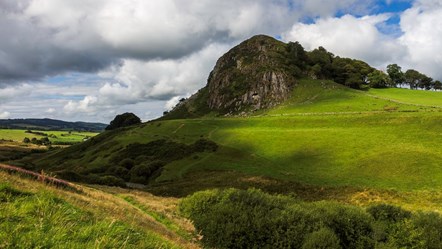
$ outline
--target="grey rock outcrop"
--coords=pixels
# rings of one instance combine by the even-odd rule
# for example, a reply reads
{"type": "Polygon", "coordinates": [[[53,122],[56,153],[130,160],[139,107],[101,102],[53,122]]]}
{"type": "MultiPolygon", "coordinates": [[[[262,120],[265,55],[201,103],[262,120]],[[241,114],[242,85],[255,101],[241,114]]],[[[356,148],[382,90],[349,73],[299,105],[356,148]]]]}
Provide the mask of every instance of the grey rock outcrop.
{"type": "Polygon", "coordinates": [[[236,113],[242,111],[250,111],[272,107],[280,103],[289,98],[292,89],[295,85],[296,79],[287,71],[285,62],[286,44],[267,36],[259,35],[251,38],[243,42],[229,51],[218,60],[215,67],[211,73],[208,80],[208,104],[210,109],[220,111],[226,113],[236,113]]]}

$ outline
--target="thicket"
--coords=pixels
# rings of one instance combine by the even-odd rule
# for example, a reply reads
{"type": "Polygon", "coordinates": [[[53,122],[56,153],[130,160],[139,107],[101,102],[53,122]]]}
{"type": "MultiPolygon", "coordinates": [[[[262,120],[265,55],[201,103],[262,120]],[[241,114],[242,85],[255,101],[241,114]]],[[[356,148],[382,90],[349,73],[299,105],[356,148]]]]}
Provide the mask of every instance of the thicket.
{"type": "Polygon", "coordinates": [[[195,153],[207,151],[212,152],[217,151],[218,145],[212,141],[205,139],[198,139],[195,143],[188,145],[165,139],[160,139],[144,144],[136,143],[130,144],[125,148],[117,153],[111,160],[114,164],[106,170],[106,173],[130,182],[139,183],[147,183],[153,177],[159,174],[163,167],[167,164],[173,161],[182,159],[195,153]]]}
{"type": "Polygon", "coordinates": [[[330,202],[320,202],[308,203],[299,201],[292,197],[279,195],[271,195],[255,189],[246,190],[229,189],[225,190],[209,190],[196,193],[183,199],[180,205],[180,210],[183,215],[192,220],[196,229],[202,236],[202,242],[205,246],[219,248],[442,248],[442,217],[436,213],[427,213],[421,212],[413,214],[398,207],[384,204],[376,205],[367,209],[330,202]]]}
{"type": "MultiPolygon", "coordinates": [[[[205,152],[213,152],[217,150],[218,146],[215,142],[205,139],[200,139],[189,145],[164,139],[155,140],[145,144],[136,143],[130,144],[115,153],[110,159],[108,164],[104,164],[98,167],[92,168],[88,168],[82,171],[75,171],[65,170],[56,172],[57,176],[66,180],[84,182],[94,184],[99,184],[124,187],[126,182],[146,184],[151,180],[160,175],[161,171],[165,165],[173,161],[182,159],[190,156],[196,153],[205,152]]],[[[75,147],[81,150],[86,143],[95,143],[95,137],[75,147]]],[[[70,156],[74,157],[77,155],[73,153],[70,156]]]]}

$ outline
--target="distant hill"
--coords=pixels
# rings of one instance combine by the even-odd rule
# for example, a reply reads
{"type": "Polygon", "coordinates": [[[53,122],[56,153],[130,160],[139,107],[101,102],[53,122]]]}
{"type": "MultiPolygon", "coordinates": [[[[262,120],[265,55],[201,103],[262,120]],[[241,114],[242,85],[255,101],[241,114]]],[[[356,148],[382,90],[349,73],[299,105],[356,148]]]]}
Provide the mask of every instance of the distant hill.
{"type": "Polygon", "coordinates": [[[7,129],[27,129],[50,130],[67,130],[86,131],[90,131],[99,132],[104,130],[107,124],[99,123],[77,122],[70,122],[45,118],[43,119],[0,119],[0,128],[7,129]]]}

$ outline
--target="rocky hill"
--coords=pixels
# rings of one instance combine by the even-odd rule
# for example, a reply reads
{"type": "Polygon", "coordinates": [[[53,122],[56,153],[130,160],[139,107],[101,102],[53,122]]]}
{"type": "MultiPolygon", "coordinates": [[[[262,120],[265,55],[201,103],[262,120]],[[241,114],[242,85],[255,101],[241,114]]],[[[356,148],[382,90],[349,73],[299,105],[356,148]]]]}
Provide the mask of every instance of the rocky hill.
{"type": "Polygon", "coordinates": [[[295,76],[287,70],[287,66],[284,60],[287,55],[286,44],[264,35],[259,35],[245,41],[232,49],[224,55],[218,60],[214,69],[211,73],[208,80],[208,88],[209,96],[207,103],[210,109],[219,111],[234,112],[250,110],[254,110],[271,107],[287,99],[292,89],[296,82],[295,76]]]}
{"type": "Polygon", "coordinates": [[[284,43],[268,36],[262,35],[257,35],[239,44],[219,58],[213,70],[208,77],[207,85],[187,100],[183,100],[171,111],[167,113],[163,119],[186,118],[198,117],[211,113],[218,115],[229,115],[246,114],[258,110],[273,107],[283,102],[289,98],[299,79],[305,78],[320,79],[330,79],[347,86],[360,89],[365,87],[367,75],[375,70],[366,63],[361,61],[345,58],[336,57],[321,47],[312,51],[308,52],[297,42],[284,43]]]}

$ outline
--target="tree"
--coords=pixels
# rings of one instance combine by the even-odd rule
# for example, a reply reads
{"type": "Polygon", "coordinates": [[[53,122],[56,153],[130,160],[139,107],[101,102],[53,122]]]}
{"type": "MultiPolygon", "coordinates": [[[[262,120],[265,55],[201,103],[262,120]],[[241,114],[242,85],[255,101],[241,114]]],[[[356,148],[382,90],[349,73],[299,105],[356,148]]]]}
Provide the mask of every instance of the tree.
{"type": "Polygon", "coordinates": [[[125,113],[116,116],[113,121],[111,121],[109,125],[104,129],[107,130],[111,130],[116,129],[121,127],[132,126],[130,125],[140,124],[141,122],[140,118],[135,115],[136,114],[130,113],[125,113]]]}
{"type": "Polygon", "coordinates": [[[420,84],[421,82],[420,88],[424,89],[425,87],[425,90],[429,90],[433,88],[433,80],[432,78],[427,76],[423,74],[421,74],[421,80],[420,84]]]}
{"type": "Polygon", "coordinates": [[[401,67],[396,64],[391,64],[387,66],[387,72],[388,74],[395,86],[399,85],[400,87],[405,80],[405,78],[404,74],[401,70],[401,67]]]}
{"type": "Polygon", "coordinates": [[[368,80],[370,87],[377,88],[385,88],[391,85],[391,80],[389,76],[383,72],[379,70],[376,70],[374,71],[368,75],[368,80]]]}
{"type": "Polygon", "coordinates": [[[405,77],[405,81],[409,86],[412,89],[417,89],[417,88],[420,84],[421,78],[421,74],[417,71],[413,69],[410,69],[406,71],[404,75],[405,77]]]}
{"type": "Polygon", "coordinates": [[[442,90],[442,82],[438,80],[436,80],[435,82],[434,80],[433,87],[436,91],[437,90],[442,90]]]}
{"type": "Polygon", "coordinates": [[[32,141],[27,137],[26,136],[23,140],[23,143],[29,143],[32,141]]]}

